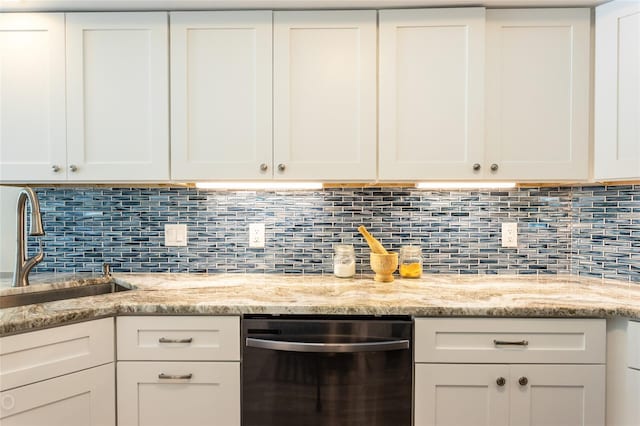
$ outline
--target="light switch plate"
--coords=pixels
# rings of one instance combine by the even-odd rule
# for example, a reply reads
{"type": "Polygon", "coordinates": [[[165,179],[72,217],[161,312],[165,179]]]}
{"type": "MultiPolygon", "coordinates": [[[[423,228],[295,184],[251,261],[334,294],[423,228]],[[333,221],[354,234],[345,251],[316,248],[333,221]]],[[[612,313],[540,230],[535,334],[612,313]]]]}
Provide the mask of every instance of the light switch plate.
{"type": "Polygon", "coordinates": [[[165,246],[187,246],[187,225],[183,224],[165,224],[165,246]]]}
{"type": "Polygon", "coordinates": [[[518,245],[518,239],[517,222],[511,223],[502,223],[502,237],[501,239],[502,243],[502,247],[509,248],[516,248],[518,245]]]}
{"type": "Polygon", "coordinates": [[[265,223],[250,223],[249,226],[249,248],[264,248],[265,244],[265,223]]]}

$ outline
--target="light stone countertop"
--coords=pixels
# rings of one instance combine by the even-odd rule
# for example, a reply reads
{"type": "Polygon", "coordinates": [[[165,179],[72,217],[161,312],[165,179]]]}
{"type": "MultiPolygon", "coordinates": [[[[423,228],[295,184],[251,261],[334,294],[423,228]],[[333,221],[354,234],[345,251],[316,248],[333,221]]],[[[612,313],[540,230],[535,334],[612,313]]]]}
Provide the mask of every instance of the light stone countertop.
{"type": "MultiPolygon", "coordinates": [[[[377,283],[367,275],[345,280],[330,275],[262,274],[113,274],[116,283],[135,288],[131,291],[30,305],[0,310],[0,336],[73,322],[115,315],[173,314],[196,315],[235,315],[255,313],[276,314],[404,315],[421,316],[560,317],[585,317],[602,318],[625,317],[640,319],[640,284],[608,280],[591,279],[572,276],[484,275],[425,275],[420,279],[397,279],[392,283],[377,283]]],[[[87,285],[103,279],[78,276],[54,285],[59,286],[87,285]]],[[[33,285],[31,292],[41,286],[33,285]]]]}

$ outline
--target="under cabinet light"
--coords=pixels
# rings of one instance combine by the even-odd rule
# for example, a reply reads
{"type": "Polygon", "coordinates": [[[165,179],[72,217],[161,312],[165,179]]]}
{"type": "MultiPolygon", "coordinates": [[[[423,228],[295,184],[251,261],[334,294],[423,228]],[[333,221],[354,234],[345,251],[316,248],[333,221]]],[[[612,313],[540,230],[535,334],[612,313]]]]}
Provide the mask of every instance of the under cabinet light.
{"type": "Polygon", "coordinates": [[[479,189],[511,189],[516,187],[516,182],[419,182],[415,185],[417,189],[431,189],[435,190],[442,189],[450,190],[479,189]]]}
{"type": "Polygon", "coordinates": [[[267,190],[319,190],[323,188],[322,183],[318,182],[261,182],[199,182],[195,183],[196,188],[203,189],[226,190],[267,190]]]}

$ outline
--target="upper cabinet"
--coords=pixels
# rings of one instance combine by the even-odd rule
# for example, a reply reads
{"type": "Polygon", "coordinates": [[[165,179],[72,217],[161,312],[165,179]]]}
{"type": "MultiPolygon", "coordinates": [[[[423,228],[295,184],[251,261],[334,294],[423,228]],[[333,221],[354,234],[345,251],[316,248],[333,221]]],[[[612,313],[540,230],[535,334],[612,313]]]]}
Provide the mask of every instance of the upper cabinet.
{"type": "Polygon", "coordinates": [[[376,174],[376,10],[361,11],[320,11],[274,12],[273,72],[274,138],[273,149],[274,179],[375,180],[376,174]]]}
{"type": "Polygon", "coordinates": [[[168,75],[168,35],[167,14],[163,12],[132,13],[67,13],[66,37],[67,67],[67,134],[69,179],[84,181],[105,180],[110,181],[169,180],[168,75]]]}
{"type": "Polygon", "coordinates": [[[176,12],[170,14],[171,88],[171,177],[177,180],[232,179],[263,179],[272,177],[272,11],[241,11],[237,12],[176,12]]]}
{"type": "Polygon", "coordinates": [[[615,1],[596,7],[596,50],[595,73],[595,175],[596,180],[640,179],[640,3],[631,1],[615,1]]]}
{"type": "Polygon", "coordinates": [[[589,167],[590,17],[590,9],[520,9],[516,10],[487,10],[486,117],[486,161],[489,166],[491,177],[497,179],[536,180],[588,180],[589,167]]]}
{"type": "Polygon", "coordinates": [[[35,181],[66,179],[65,90],[65,23],[64,14],[19,14],[5,13],[0,15],[0,181],[35,181]]]}
{"type": "Polygon", "coordinates": [[[456,8],[451,9],[397,10],[380,10],[379,18],[379,178],[383,180],[456,179],[471,179],[482,175],[484,147],[484,80],[485,8],[456,8]]]}

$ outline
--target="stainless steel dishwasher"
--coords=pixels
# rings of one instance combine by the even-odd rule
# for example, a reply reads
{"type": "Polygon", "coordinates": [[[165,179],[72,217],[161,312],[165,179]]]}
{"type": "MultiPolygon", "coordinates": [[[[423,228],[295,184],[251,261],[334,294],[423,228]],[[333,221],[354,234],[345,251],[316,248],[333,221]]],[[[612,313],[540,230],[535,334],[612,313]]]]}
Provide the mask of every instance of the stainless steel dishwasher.
{"type": "Polygon", "coordinates": [[[412,345],[413,323],[409,317],[387,317],[265,316],[248,316],[243,319],[242,394],[242,425],[247,426],[410,426],[412,413],[412,345]]]}

